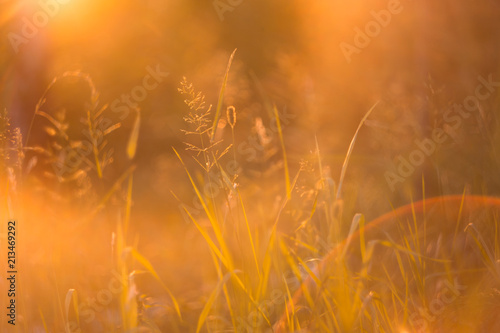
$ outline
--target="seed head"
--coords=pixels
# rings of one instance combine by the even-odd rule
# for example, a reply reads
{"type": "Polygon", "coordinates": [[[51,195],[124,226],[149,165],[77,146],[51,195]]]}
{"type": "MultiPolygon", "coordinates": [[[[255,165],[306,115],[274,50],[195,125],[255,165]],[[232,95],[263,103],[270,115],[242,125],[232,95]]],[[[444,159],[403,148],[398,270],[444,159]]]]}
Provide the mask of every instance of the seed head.
{"type": "Polygon", "coordinates": [[[227,109],[227,118],[228,122],[232,129],[233,129],[236,123],[236,111],[234,106],[229,106],[227,109]]]}

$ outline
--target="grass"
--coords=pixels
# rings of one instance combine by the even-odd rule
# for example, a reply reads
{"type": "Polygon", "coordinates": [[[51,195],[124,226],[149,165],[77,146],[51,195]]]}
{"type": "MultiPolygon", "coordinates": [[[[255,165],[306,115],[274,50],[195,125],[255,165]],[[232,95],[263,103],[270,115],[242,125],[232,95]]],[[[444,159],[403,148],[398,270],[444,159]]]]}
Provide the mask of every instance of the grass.
{"type": "MultiPolygon", "coordinates": [[[[458,318],[454,318],[451,324],[433,317],[429,320],[420,313],[422,308],[428,308],[443,292],[443,281],[467,281],[466,288],[475,289],[487,279],[490,283],[483,293],[493,293],[498,283],[495,264],[499,256],[492,255],[493,249],[498,248],[497,221],[500,202],[495,198],[463,196],[445,196],[412,203],[365,225],[363,215],[355,215],[348,233],[344,233],[340,224],[342,211],[333,209],[342,205],[341,190],[349,160],[361,126],[374,108],[376,103],[362,120],[351,142],[341,173],[336,196],[331,202],[321,202],[327,215],[328,246],[334,248],[323,258],[308,259],[298,254],[298,248],[308,248],[316,255],[321,254],[314,244],[291,244],[288,238],[276,231],[281,212],[287,208],[298,176],[291,185],[285,146],[279,119],[277,125],[283,155],[286,193],[272,229],[261,235],[250,229],[240,193],[241,210],[245,218],[249,246],[242,253],[229,247],[225,238],[224,219],[216,210],[220,205],[209,196],[204,197],[178,153],[192,185],[205,210],[215,237],[211,238],[195,219],[190,216],[210,246],[220,281],[198,321],[197,333],[208,318],[208,308],[213,308],[222,285],[225,306],[230,316],[234,331],[299,331],[303,330],[332,332],[363,331],[372,332],[379,331],[388,332],[412,330],[423,331],[437,329],[458,330],[458,318]],[[289,285],[278,283],[285,291],[282,296],[289,306],[268,311],[266,301],[272,297],[265,292],[271,289],[269,276],[283,276],[286,270],[290,270],[300,284],[293,297],[289,285]],[[233,258],[239,257],[245,260],[245,252],[250,252],[257,268],[238,272],[247,278],[242,280],[234,272],[233,258]],[[475,230],[474,243],[470,245],[470,227],[464,228],[471,219],[475,221],[473,225],[481,225],[481,231],[475,230]],[[250,318],[254,319],[241,326],[235,325],[235,318],[250,318]],[[253,238],[264,239],[264,247],[255,248],[253,238]],[[460,239],[448,240],[455,230],[460,230],[460,239]],[[310,268],[307,262],[320,261],[316,268],[310,268]],[[479,277],[470,277],[470,271],[480,272],[479,277]],[[459,248],[461,256],[453,253],[452,247],[459,248]],[[461,251],[475,253],[466,257],[461,251]],[[232,294],[225,289],[231,284],[232,294]],[[278,321],[276,313],[283,313],[278,321]],[[467,215],[465,222],[461,215],[467,215]],[[219,266],[217,259],[224,264],[219,266]]],[[[475,295],[457,294],[458,302],[472,303],[475,295]]],[[[317,191],[309,220],[315,215],[319,191],[317,191]]],[[[438,310],[440,315],[444,312],[456,306],[446,303],[438,310]]],[[[477,331],[484,328],[481,323],[469,318],[477,331]]],[[[208,331],[225,330],[231,327],[217,325],[208,331]]],[[[252,262],[243,262],[243,267],[252,267],[252,262]]],[[[487,309],[483,309],[486,316],[494,315],[487,309]]],[[[238,224],[237,212],[233,211],[234,220],[238,224]]],[[[300,226],[300,230],[307,230],[307,223],[300,226]]],[[[318,150],[319,169],[321,170],[321,157],[318,150]]],[[[225,191],[233,191],[230,185],[225,191]]],[[[322,178],[321,185],[326,187],[322,178]]]]}
{"type": "MultiPolygon", "coordinates": [[[[434,329],[460,331],[459,326],[467,323],[466,331],[474,327],[474,331],[480,331],[488,328],[480,325],[487,321],[484,317],[478,323],[469,318],[455,318],[451,326],[442,319],[436,318],[428,321],[420,312],[440,300],[442,306],[436,311],[439,316],[456,307],[455,300],[464,309],[470,306],[482,306],[482,316],[494,315],[486,304],[474,303],[478,289],[482,290],[480,298],[495,293],[494,289],[498,284],[498,268],[492,264],[494,250],[497,246],[498,218],[500,202],[496,197],[455,195],[423,200],[397,209],[378,218],[364,227],[360,224],[357,232],[353,232],[321,261],[315,274],[310,276],[288,305],[288,313],[300,303],[308,304],[305,292],[314,293],[319,302],[315,302],[308,317],[318,331],[324,324],[332,331],[358,331],[365,327],[377,327],[376,331],[417,330],[430,331],[434,329]],[[451,302],[445,302],[440,297],[450,291],[443,283],[444,279],[453,284],[457,280],[467,287],[451,302]],[[471,219],[473,225],[478,226],[477,235],[488,238],[480,240],[475,236],[470,237],[467,233],[471,219]],[[456,227],[460,228],[461,238],[454,242],[444,237],[452,234],[456,227]],[[330,303],[333,299],[349,311],[343,313],[342,308],[332,313],[330,303]],[[429,224],[427,235],[422,232],[423,224],[429,224]],[[460,253],[453,253],[454,248],[460,249],[460,253]],[[336,321],[337,329],[330,325],[336,321]],[[428,242],[419,245],[425,238],[428,242]],[[373,312],[367,311],[368,304],[373,312]],[[343,272],[344,276],[339,276],[339,272],[343,272]]],[[[297,325],[292,317],[283,315],[278,325],[278,332],[297,325]]]]}
{"type": "MultiPolygon", "coordinates": [[[[87,296],[108,290],[85,285],[91,278],[80,284],[56,278],[53,299],[36,307],[36,314],[23,321],[18,331],[55,330],[68,332],[104,330],[126,332],[333,332],[485,331],[498,328],[499,322],[494,318],[499,305],[500,251],[498,220],[500,199],[486,196],[460,195],[429,198],[409,203],[367,223],[364,216],[349,209],[352,198],[343,191],[349,162],[363,124],[378,104],[373,105],[361,121],[351,141],[337,182],[326,176],[318,141],[311,159],[295,167],[287,156],[287,142],[276,105],[273,109],[277,129],[283,176],[277,177],[276,192],[262,193],[259,202],[245,185],[252,187],[241,175],[244,167],[237,162],[235,131],[238,127],[236,107],[228,107],[226,120],[222,122],[224,97],[234,51],[230,57],[223,80],[215,113],[206,105],[205,96],[184,78],[179,89],[188,109],[185,118],[185,151],[172,147],[185,173],[185,187],[190,187],[202,213],[183,205],[183,213],[204,241],[213,274],[197,292],[203,293],[203,304],[194,309],[168,285],[155,264],[140,251],[140,235],[131,233],[137,220],[133,220],[135,161],[138,150],[142,115],[138,109],[124,150],[129,165],[121,172],[106,173],[111,162],[108,136],[122,125],[115,122],[101,129],[107,107],[100,104],[96,88],[89,77],[80,73],[65,74],[87,81],[91,89],[91,102],[83,119],[90,141],[88,155],[81,154],[70,173],[48,177],[59,184],[72,183],[72,192],[60,192],[82,198],[98,197],[76,206],[63,200],[41,199],[35,215],[43,211],[43,204],[57,206],[58,212],[50,217],[65,215],[78,220],[78,228],[97,227],[104,220],[101,240],[112,234],[105,247],[99,241],[93,245],[107,251],[96,256],[112,258],[104,264],[105,276],[113,269],[120,288],[103,310],[94,310],[93,320],[88,320],[89,309],[81,303],[87,296]],[[138,281],[146,274],[157,295],[146,294],[138,281]],[[223,131],[225,123],[230,125],[232,143],[225,145],[223,131]],[[308,176],[315,186],[304,187],[308,176]],[[151,299],[159,295],[166,296],[153,304],[151,299]],[[274,206],[265,201],[276,198],[274,206]],[[234,171],[227,165],[239,165],[234,171]]],[[[0,155],[2,166],[0,174],[3,220],[19,215],[27,201],[14,205],[16,191],[28,192],[29,188],[15,188],[23,179],[22,167],[25,153],[34,151],[51,164],[70,156],[62,154],[67,147],[78,148],[85,143],[71,137],[63,112],[54,117],[42,111],[45,93],[33,114],[48,121],[49,126],[44,129],[51,138],[47,146],[30,146],[27,139],[23,142],[20,132],[10,128],[6,111],[0,117],[0,155]]],[[[82,230],[59,223],[57,232],[71,240],[82,230]]],[[[52,260],[59,261],[62,251],[79,251],[62,243],[52,254],[52,260]]],[[[181,253],[181,260],[187,261],[200,253],[181,253]]],[[[60,267],[53,271],[59,276],[71,273],[60,267]]],[[[26,305],[32,300],[23,293],[20,303],[26,305]]],[[[52,185],[42,182],[51,191],[52,185]]],[[[182,197],[172,190],[176,199],[182,197]]]]}

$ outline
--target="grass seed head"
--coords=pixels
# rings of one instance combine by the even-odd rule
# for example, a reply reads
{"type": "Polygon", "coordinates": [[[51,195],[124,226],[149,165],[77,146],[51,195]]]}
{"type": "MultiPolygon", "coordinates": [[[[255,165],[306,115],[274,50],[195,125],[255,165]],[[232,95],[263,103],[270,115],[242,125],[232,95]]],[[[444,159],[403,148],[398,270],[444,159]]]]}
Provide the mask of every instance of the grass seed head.
{"type": "Polygon", "coordinates": [[[227,109],[227,118],[228,122],[232,129],[235,127],[236,121],[237,120],[236,115],[236,111],[234,106],[229,106],[227,109]]]}

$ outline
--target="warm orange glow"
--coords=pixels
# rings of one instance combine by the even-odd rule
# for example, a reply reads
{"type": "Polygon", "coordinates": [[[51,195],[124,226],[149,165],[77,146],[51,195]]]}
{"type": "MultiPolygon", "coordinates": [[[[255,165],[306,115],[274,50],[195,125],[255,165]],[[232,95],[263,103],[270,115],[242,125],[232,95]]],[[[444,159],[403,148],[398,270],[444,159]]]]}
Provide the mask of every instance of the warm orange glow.
{"type": "Polygon", "coordinates": [[[386,0],[371,1],[225,0],[131,1],[105,0],[0,0],[0,287],[0,332],[273,332],[306,330],[312,332],[471,332],[500,332],[499,307],[500,213],[500,123],[498,112],[500,105],[500,6],[492,0],[474,2],[386,0]]]}

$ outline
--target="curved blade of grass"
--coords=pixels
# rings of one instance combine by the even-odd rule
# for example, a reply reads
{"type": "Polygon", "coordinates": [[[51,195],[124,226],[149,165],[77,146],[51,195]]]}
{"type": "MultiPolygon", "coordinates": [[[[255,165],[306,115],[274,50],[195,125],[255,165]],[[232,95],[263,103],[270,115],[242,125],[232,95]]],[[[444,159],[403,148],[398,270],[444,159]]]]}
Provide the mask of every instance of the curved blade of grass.
{"type": "Polygon", "coordinates": [[[227,268],[231,267],[231,266],[227,261],[209,235],[197,222],[193,217],[186,207],[183,207],[183,208],[185,212],[191,220],[192,220],[196,227],[200,232],[210,248],[221,261],[223,265],[227,268]]]}
{"type": "MultiPolygon", "coordinates": [[[[221,252],[212,240],[208,234],[196,221],[185,207],[183,207],[184,210],[189,217],[193,222],[204,238],[207,242],[210,248],[216,255],[221,261],[226,268],[231,272],[235,271],[232,261],[231,256],[224,256],[224,248],[221,252]]],[[[245,286],[241,280],[236,274],[231,274],[235,279],[237,283],[242,289],[248,297],[251,302],[257,307],[257,309],[262,315],[267,324],[271,327],[272,326],[269,320],[266,315],[259,307],[257,303],[245,286]]],[[[210,220],[211,216],[212,216],[208,210],[200,194],[199,198],[210,220]]],[[[186,168],[189,178],[197,194],[199,194],[198,189],[189,173],[186,168]]],[[[185,166],[176,150],[174,150],[183,165],[185,166]]]]}
{"type": "Polygon", "coordinates": [[[28,129],[27,135],[25,137],[25,146],[28,146],[30,137],[34,123],[35,117],[40,113],[38,113],[45,102],[47,93],[56,82],[57,82],[58,78],[56,76],[46,88],[39,100],[38,101],[35,110],[31,119],[30,125],[28,129]]]}
{"type": "MultiPolygon", "coordinates": [[[[406,314],[407,310],[407,299],[403,300],[399,294],[402,291],[397,289],[399,288],[394,284],[394,279],[388,271],[385,265],[381,265],[384,271],[386,279],[387,278],[386,282],[391,292],[392,302],[394,306],[394,310],[395,309],[397,309],[396,305],[396,301],[398,302],[399,306],[400,306],[404,309],[406,314]]],[[[403,279],[406,283],[406,289],[408,289],[408,281],[403,274],[403,279]]],[[[395,318],[397,318],[397,311],[395,310],[395,318]]]]}
{"type": "Polygon", "coordinates": [[[140,263],[144,266],[149,273],[160,283],[163,288],[168,294],[172,301],[177,314],[179,318],[182,322],[182,318],[179,306],[177,301],[173,295],[168,287],[166,286],[157,273],[150,262],[144,257],[134,249],[131,249],[132,256],[140,263]]]}
{"type": "Polygon", "coordinates": [[[121,189],[122,184],[135,170],[136,166],[132,165],[120,176],[106,193],[99,201],[98,203],[88,216],[86,216],[83,220],[74,225],[77,226],[81,223],[93,221],[93,219],[97,213],[98,213],[104,208],[106,203],[111,199],[114,193],[121,189]]]}
{"type": "Polygon", "coordinates": [[[287,239],[291,241],[299,247],[301,247],[310,251],[316,254],[317,254],[321,251],[319,249],[313,246],[308,244],[304,241],[301,240],[297,238],[286,235],[281,235],[282,237],[287,239]]]}
{"type": "MultiPolygon", "coordinates": [[[[316,191],[313,203],[311,210],[311,213],[309,214],[309,218],[305,220],[297,227],[295,231],[296,233],[300,230],[306,227],[306,226],[312,219],[316,211],[317,205],[318,203],[319,191],[316,191]]],[[[315,250],[316,252],[318,251],[316,250],[315,250]]]]}
{"type": "Polygon", "coordinates": [[[483,260],[488,267],[495,273],[500,277],[500,270],[496,264],[496,260],[491,251],[487,245],[481,234],[474,224],[475,223],[469,223],[464,231],[468,233],[473,239],[478,249],[481,254],[483,260]]]}
{"type": "Polygon", "coordinates": [[[316,155],[317,155],[318,162],[319,172],[321,183],[322,188],[327,190],[328,197],[332,199],[335,194],[336,190],[335,192],[336,185],[334,181],[324,174],[323,170],[321,156],[319,146],[317,139],[317,137],[315,134],[316,155]]]}
{"type": "Polygon", "coordinates": [[[266,249],[262,262],[262,279],[260,279],[256,297],[259,301],[263,295],[265,295],[267,287],[267,283],[269,282],[269,277],[271,272],[272,260],[272,254],[273,246],[275,245],[275,241],[277,236],[277,224],[274,224],[270,234],[269,240],[266,249]]]}
{"type": "Polygon", "coordinates": [[[292,272],[298,280],[302,289],[304,296],[308,303],[311,308],[314,306],[314,302],[310,293],[306,286],[304,286],[303,281],[299,267],[292,256],[290,250],[282,239],[278,239],[278,244],[285,259],[292,272]]]}
{"type": "Polygon", "coordinates": [[[127,235],[128,231],[128,227],[130,222],[131,211],[132,205],[132,200],[133,180],[133,174],[134,173],[130,174],[127,190],[124,221],[124,230],[122,234],[127,235]]]}
{"type": "Polygon", "coordinates": [[[318,286],[321,286],[321,282],[319,278],[309,267],[296,252],[291,249],[290,248],[290,252],[294,254],[294,255],[298,261],[302,266],[308,274],[318,286]]]}
{"type": "Polygon", "coordinates": [[[216,299],[224,285],[225,285],[231,276],[231,275],[237,273],[235,272],[228,272],[218,283],[216,289],[212,292],[203,309],[199,317],[197,325],[196,333],[200,332],[200,331],[208,316],[210,311],[212,308],[214,304],[216,299]]]}
{"type": "Polygon", "coordinates": [[[364,263],[366,263],[368,258],[367,258],[366,254],[367,254],[366,250],[366,246],[364,234],[365,228],[365,220],[364,215],[361,215],[361,217],[359,220],[359,231],[360,249],[363,262],[364,263]]]}
{"type": "MultiPolygon", "coordinates": [[[[210,222],[216,238],[222,251],[219,251],[221,260],[225,265],[229,272],[235,272],[231,254],[227,245],[223,237],[220,225],[215,216],[210,211],[207,206],[203,197],[181,157],[174,147],[172,148],[179,159],[184,168],[194,190],[210,222]]],[[[232,274],[235,280],[245,293],[253,304],[256,305],[257,309],[262,315],[267,324],[271,327],[271,324],[265,313],[261,310],[249,291],[241,280],[236,274],[232,274]]],[[[211,248],[216,247],[213,242],[209,242],[211,248]]],[[[184,207],[184,209],[194,222],[194,219],[184,207]]],[[[209,238],[204,238],[208,240],[209,238]]]]}
{"type": "MultiPolygon", "coordinates": [[[[353,239],[353,235],[356,231],[357,230],[361,220],[365,220],[362,214],[357,213],[353,218],[351,225],[350,230],[346,239],[346,242],[340,257],[342,259],[344,258],[347,250],[348,249],[352,239],[353,239]]],[[[362,249],[364,255],[366,254],[365,249],[362,249]]]]}
{"type": "MultiPolygon", "coordinates": [[[[278,212],[278,213],[275,219],[275,225],[279,222],[281,215],[284,209],[288,203],[291,199],[292,198],[287,195],[283,200],[278,212]]],[[[301,170],[299,169],[290,186],[290,188],[294,189],[296,185],[301,172],[301,170]]]]}
{"type": "Polygon", "coordinates": [[[99,149],[97,145],[97,141],[95,132],[94,127],[95,125],[91,115],[91,111],[87,109],[87,123],[89,132],[92,139],[92,148],[95,161],[95,165],[98,176],[101,179],[103,176],[101,163],[99,159],[99,149]]]}
{"type": "Polygon", "coordinates": [[[229,266],[228,269],[233,272],[234,269],[232,259],[229,250],[223,237],[221,229],[218,221],[213,215],[208,208],[202,195],[183,161],[178,152],[173,148],[175,153],[181,162],[187,174],[193,188],[210,222],[217,240],[221,249],[221,251],[225,258],[229,266]]]}
{"type": "Polygon", "coordinates": [[[272,107],[272,103],[270,102],[269,97],[266,93],[265,89],[261,82],[253,70],[249,70],[248,73],[254,84],[257,92],[260,96],[260,98],[263,102],[264,106],[264,108],[267,112],[269,116],[269,117],[273,117],[272,107]]]}
{"type": "Polygon", "coordinates": [[[377,101],[369,110],[365,115],[360,122],[354,135],[349,146],[341,171],[341,173],[338,186],[337,195],[337,199],[340,199],[342,186],[344,179],[347,167],[357,138],[359,132],[362,126],[368,117],[378,104],[381,101],[377,101]]]}
{"type": "MultiPolygon", "coordinates": [[[[224,283],[222,287],[224,295],[226,299],[227,306],[233,327],[237,332],[237,328],[234,310],[230,296],[226,284],[225,285],[224,283]]],[[[223,278],[221,266],[219,263],[219,261],[213,251],[211,249],[210,253],[216,268],[217,274],[220,282],[223,278]]],[[[228,273],[232,273],[234,272],[230,272],[228,273]]]]}
{"type": "Polygon", "coordinates": [[[321,157],[317,137],[315,134],[316,155],[317,154],[319,170],[320,175],[322,183],[324,182],[324,175],[322,166],[321,157]]]}
{"type": "Polygon", "coordinates": [[[221,116],[222,112],[221,113],[223,101],[229,72],[232,62],[234,56],[237,49],[235,49],[231,55],[229,59],[228,63],[221,88],[217,105],[216,111],[212,128],[212,132],[210,141],[213,142],[215,137],[218,122],[221,116]]]}
{"type": "Polygon", "coordinates": [[[461,219],[464,206],[464,204],[466,193],[466,189],[465,186],[462,195],[462,199],[460,203],[459,210],[456,223],[455,230],[453,237],[453,243],[455,243],[456,238],[458,234],[458,231],[460,223],[459,223],[461,219]]]}
{"type": "Polygon", "coordinates": [[[291,332],[294,332],[294,325],[295,311],[295,307],[291,293],[286,280],[284,276],[283,277],[283,278],[288,298],[288,302],[286,302],[285,310],[288,326],[291,332]]]}
{"type": "Polygon", "coordinates": [[[331,298],[327,296],[327,294],[326,293],[322,293],[321,298],[322,296],[323,301],[327,308],[327,312],[330,316],[332,322],[333,320],[333,325],[335,329],[333,331],[330,324],[329,326],[324,328],[324,332],[329,331],[341,332],[341,330],[338,321],[337,316],[332,305],[331,304],[331,298]]]}
{"type": "Polygon", "coordinates": [[[291,197],[291,188],[289,172],[287,156],[283,137],[281,125],[279,115],[277,109],[275,105],[273,105],[273,109],[275,120],[276,118],[276,123],[280,140],[281,145],[283,153],[284,164],[285,176],[286,189],[287,197],[289,200],[291,197]]]}
{"type": "Polygon", "coordinates": [[[69,316],[71,304],[72,303],[76,316],[78,325],[80,324],[79,320],[78,303],[77,293],[75,289],[69,289],[66,295],[65,302],[66,327],[66,331],[67,333],[71,333],[71,331],[69,323],[69,316]]]}
{"type": "Polygon", "coordinates": [[[123,312],[125,315],[122,319],[123,325],[125,332],[133,332],[138,329],[139,317],[139,305],[137,299],[137,288],[135,282],[135,272],[132,272],[127,275],[123,275],[127,278],[128,283],[127,284],[128,288],[123,288],[122,304],[123,308],[123,312]]]}
{"type": "Polygon", "coordinates": [[[38,310],[39,309],[40,316],[42,321],[43,326],[45,330],[45,332],[49,332],[46,322],[46,321],[41,308],[39,306],[38,310]]]}
{"type": "Polygon", "coordinates": [[[248,234],[255,263],[257,272],[259,279],[262,278],[258,262],[257,255],[250,227],[248,219],[241,194],[238,190],[237,191],[236,189],[238,196],[242,209],[243,216],[246,224],[248,234]]]}
{"type": "Polygon", "coordinates": [[[452,261],[445,259],[440,259],[429,257],[413,251],[409,250],[409,247],[407,248],[404,247],[399,245],[393,241],[391,240],[387,241],[381,240],[374,240],[369,243],[373,242],[379,244],[388,248],[391,248],[396,250],[402,253],[405,253],[414,257],[425,259],[430,261],[442,263],[447,263],[452,261]]]}
{"type": "Polygon", "coordinates": [[[140,127],[141,121],[140,111],[141,110],[137,109],[137,114],[129,140],[127,146],[127,155],[130,160],[132,160],[135,156],[137,148],[137,144],[139,136],[140,127]]]}
{"type": "Polygon", "coordinates": [[[233,183],[227,174],[217,161],[216,163],[221,173],[223,183],[225,184],[229,192],[234,195],[238,194],[236,192],[236,188],[233,184],[233,183]]]}

